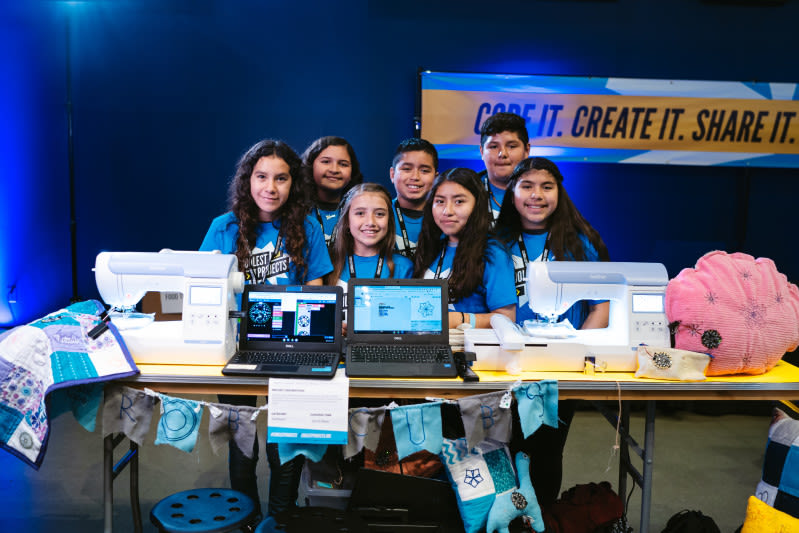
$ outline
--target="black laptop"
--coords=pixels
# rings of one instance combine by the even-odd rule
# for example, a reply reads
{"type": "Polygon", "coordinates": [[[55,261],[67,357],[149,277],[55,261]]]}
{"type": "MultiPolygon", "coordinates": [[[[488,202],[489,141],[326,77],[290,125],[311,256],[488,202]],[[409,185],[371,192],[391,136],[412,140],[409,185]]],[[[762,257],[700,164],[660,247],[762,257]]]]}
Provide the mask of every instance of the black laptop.
{"type": "Polygon", "coordinates": [[[342,313],[343,291],[341,287],[328,286],[260,285],[245,285],[241,306],[244,315],[241,320],[238,351],[223,368],[222,373],[226,375],[332,378],[335,374],[342,352],[342,313]]]}
{"type": "Polygon", "coordinates": [[[371,279],[353,278],[348,283],[346,374],[351,377],[441,378],[458,376],[449,342],[447,281],[443,279],[371,279]]]}

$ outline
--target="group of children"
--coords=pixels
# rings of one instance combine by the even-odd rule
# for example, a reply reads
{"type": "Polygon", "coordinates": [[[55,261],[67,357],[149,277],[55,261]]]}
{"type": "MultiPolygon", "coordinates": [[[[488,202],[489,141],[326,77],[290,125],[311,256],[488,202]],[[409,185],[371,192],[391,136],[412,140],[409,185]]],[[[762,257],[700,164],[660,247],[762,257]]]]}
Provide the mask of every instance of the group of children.
{"type": "MultiPolygon", "coordinates": [[[[436,147],[424,139],[412,138],[399,143],[388,174],[396,192],[393,199],[384,186],[363,181],[355,150],[341,137],[323,137],[313,142],[300,157],[284,141],[264,140],[251,147],[241,158],[229,189],[230,211],[214,219],[199,249],[235,254],[247,283],[338,285],[345,287],[349,278],[445,278],[449,281],[449,328],[489,328],[491,314],[500,313],[519,323],[535,317],[525,294],[526,265],[530,261],[565,260],[588,261],[608,260],[608,252],[598,233],[580,214],[566,192],[559,168],[547,158],[528,157],[530,146],[525,120],[516,114],[500,113],[488,118],[481,127],[480,153],[486,168],[482,173],[459,167],[439,173],[436,147]]],[[[560,460],[573,409],[561,402],[561,428],[549,430],[544,426],[530,438],[542,439],[540,446],[528,441],[516,444],[532,456],[531,476],[540,502],[556,499],[560,486],[560,460]]],[[[292,506],[297,496],[302,456],[281,465],[276,445],[266,444],[270,468],[269,511],[270,515],[292,506]]],[[[229,463],[232,486],[259,501],[255,472],[258,450],[257,438],[251,458],[231,442],[229,463]]],[[[608,302],[578,302],[564,315],[575,328],[607,327],[608,302]]],[[[220,397],[221,402],[254,406],[255,397],[220,397]]]]}

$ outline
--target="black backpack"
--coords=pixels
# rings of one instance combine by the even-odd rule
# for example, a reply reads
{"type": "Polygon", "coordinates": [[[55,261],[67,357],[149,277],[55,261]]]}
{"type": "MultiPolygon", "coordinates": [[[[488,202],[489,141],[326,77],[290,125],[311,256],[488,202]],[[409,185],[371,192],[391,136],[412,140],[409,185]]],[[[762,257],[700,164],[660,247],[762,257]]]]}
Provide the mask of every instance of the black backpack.
{"type": "Polygon", "coordinates": [[[668,521],[665,528],[661,533],[720,533],[718,526],[711,517],[704,515],[701,511],[695,510],[683,510],[672,516],[668,521]]]}

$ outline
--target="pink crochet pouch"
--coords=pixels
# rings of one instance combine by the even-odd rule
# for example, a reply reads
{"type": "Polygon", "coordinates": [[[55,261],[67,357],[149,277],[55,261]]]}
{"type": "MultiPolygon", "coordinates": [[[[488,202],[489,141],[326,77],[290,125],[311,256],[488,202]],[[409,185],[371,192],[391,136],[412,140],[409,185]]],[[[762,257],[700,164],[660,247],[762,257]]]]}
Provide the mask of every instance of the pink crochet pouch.
{"type": "Polygon", "coordinates": [[[666,317],[675,328],[675,348],[711,354],[713,358],[706,371],[707,376],[734,374],[761,374],[773,368],[786,352],[796,349],[799,344],[799,289],[777,270],[773,260],[766,258],[755,259],[748,254],[713,251],[702,256],[693,269],[684,269],[668,283],[666,291],[666,317]]]}

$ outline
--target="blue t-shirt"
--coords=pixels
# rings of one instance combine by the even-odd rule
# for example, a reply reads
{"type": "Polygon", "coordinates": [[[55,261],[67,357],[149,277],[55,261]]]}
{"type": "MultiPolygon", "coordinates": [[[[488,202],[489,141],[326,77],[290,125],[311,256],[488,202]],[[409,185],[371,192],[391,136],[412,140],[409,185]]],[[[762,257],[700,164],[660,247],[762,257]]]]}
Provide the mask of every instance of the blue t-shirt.
{"type": "MultiPolygon", "coordinates": [[[[526,288],[526,281],[527,277],[526,266],[523,261],[518,241],[511,246],[511,255],[515,272],[516,290],[518,297],[516,312],[516,322],[521,324],[526,320],[541,318],[530,308],[526,288]]],[[[556,260],[551,251],[547,251],[547,257],[543,256],[548,233],[544,232],[523,232],[522,236],[529,261],[535,261],[556,260]]],[[[577,302],[568,309],[564,314],[559,317],[559,322],[567,318],[575,329],[579,329],[585,320],[589,311],[588,306],[583,302],[577,302]]],[[[580,238],[584,247],[586,261],[599,261],[598,253],[585,236],[581,234],[580,238]]],[[[600,302],[598,301],[590,301],[591,304],[600,302]]]]}
{"type": "Polygon", "coordinates": [[[396,236],[395,250],[399,253],[409,258],[413,257],[416,249],[419,235],[421,231],[423,216],[421,211],[417,212],[409,209],[399,208],[396,198],[392,201],[392,212],[394,217],[396,236]],[[402,218],[405,228],[410,249],[406,251],[406,247],[405,238],[402,232],[402,225],[397,214],[397,209],[401,209],[402,218]]]}
{"type": "MultiPolygon", "coordinates": [[[[390,278],[399,279],[407,279],[412,277],[413,271],[413,263],[405,257],[395,252],[392,257],[394,264],[394,275],[390,276],[389,269],[384,260],[379,277],[375,275],[378,264],[378,255],[364,257],[364,256],[353,255],[353,261],[356,277],[361,278],[373,278],[378,277],[382,279],[390,278]]],[[[345,294],[347,291],[347,283],[350,279],[349,262],[347,261],[341,273],[340,278],[337,284],[343,287],[345,294]]]]}
{"type": "MultiPolygon", "coordinates": [[[[244,272],[245,276],[245,283],[255,283],[279,285],[299,285],[326,275],[332,271],[332,266],[319,224],[308,216],[305,221],[306,244],[303,250],[303,256],[306,262],[307,270],[302,278],[297,271],[295,265],[286,252],[285,243],[281,243],[280,248],[275,255],[275,247],[277,243],[280,221],[260,223],[257,228],[256,242],[244,272]]],[[[227,254],[235,253],[238,223],[231,211],[214,219],[200,247],[200,251],[218,250],[227,254]]]]}
{"type": "Polygon", "coordinates": [[[484,170],[480,175],[484,187],[488,194],[488,201],[493,221],[498,218],[500,210],[505,194],[505,190],[501,189],[490,183],[486,172],[484,170]]]}
{"type": "MultiPolygon", "coordinates": [[[[497,243],[490,240],[486,252],[487,260],[484,271],[482,284],[470,295],[454,303],[449,303],[449,310],[476,313],[488,313],[500,308],[516,303],[517,299],[513,279],[513,265],[507,251],[497,243]]],[[[447,246],[443,259],[441,270],[438,277],[443,278],[449,278],[456,247],[447,246]]],[[[440,257],[439,255],[425,272],[424,278],[435,278],[440,257]]]]}
{"type": "Polygon", "coordinates": [[[310,213],[311,217],[321,225],[324,235],[325,245],[330,246],[334,228],[340,216],[340,211],[337,206],[335,207],[331,204],[320,204],[313,207],[310,213]]]}

